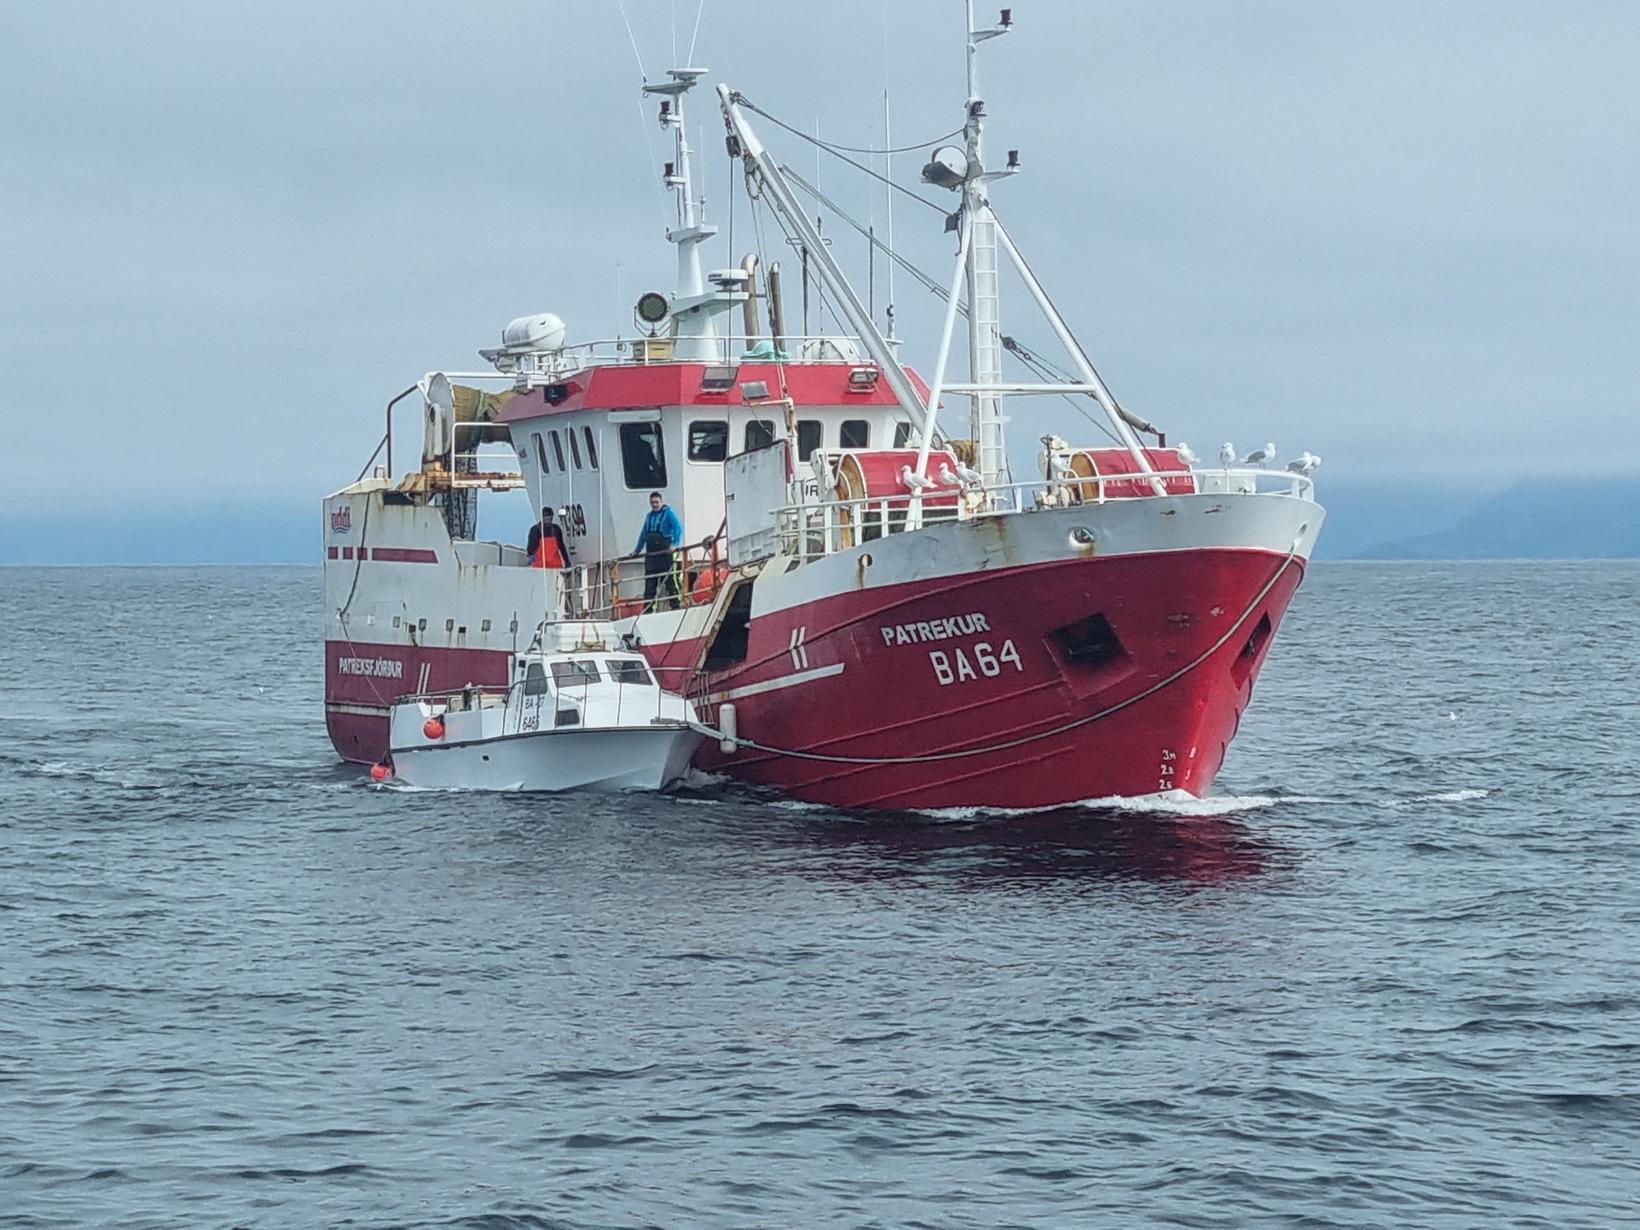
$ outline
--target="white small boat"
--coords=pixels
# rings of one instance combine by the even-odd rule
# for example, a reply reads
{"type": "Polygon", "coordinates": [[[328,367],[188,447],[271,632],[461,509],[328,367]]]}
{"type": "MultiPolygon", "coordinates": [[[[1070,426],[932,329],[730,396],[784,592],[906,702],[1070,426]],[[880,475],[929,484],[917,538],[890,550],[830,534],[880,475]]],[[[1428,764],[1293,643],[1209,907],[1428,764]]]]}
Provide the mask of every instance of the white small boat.
{"type": "Polygon", "coordinates": [[[515,659],[511,686],[472,686],[450,693],[405,696],[391,708],[388,759],[371,774],[379,781],[390,777],[414,787],[522,791],[603,790],[659,790],[683,775],[702,736],[694,726],[695,712],[686,699],[661,687],[642,654],[621,647],[613,628],[607,621],[548,623],[529,651],[515,659]]]}

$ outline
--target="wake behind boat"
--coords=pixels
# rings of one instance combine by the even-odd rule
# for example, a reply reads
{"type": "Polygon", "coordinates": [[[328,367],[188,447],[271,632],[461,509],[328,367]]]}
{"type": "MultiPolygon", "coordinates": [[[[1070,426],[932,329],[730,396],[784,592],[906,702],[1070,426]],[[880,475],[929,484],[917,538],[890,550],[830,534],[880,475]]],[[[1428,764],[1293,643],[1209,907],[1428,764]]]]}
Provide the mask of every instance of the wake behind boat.
{"type": "Polygon", "coordinates": [[[514,680],[505,688],[470,685],[453,692],[403,697],[391,710],[388,754],[376,776],[423,788],[523,791],[604,790],[659,790],[683,775],[702,736],[695,728],[695,712],[687,700],[662,688],[641,654],[617,647],[616,633],[609,623],[577,622],[546,624],[538,642],[516,660],[514,680]]]}

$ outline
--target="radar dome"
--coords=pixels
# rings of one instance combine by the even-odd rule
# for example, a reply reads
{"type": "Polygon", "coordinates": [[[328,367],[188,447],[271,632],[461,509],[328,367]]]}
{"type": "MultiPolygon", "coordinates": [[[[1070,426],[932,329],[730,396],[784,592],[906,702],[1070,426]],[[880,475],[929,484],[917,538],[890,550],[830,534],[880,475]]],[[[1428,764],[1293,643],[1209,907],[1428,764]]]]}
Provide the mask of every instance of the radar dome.
{"type": "Polygon", "coordinates": [[[563,347],[567,328],[560,317],[551,313],[542,313],[513,319],[502,331],[502,345],[507,350],[521,352],[555,351],[563,347]]]}

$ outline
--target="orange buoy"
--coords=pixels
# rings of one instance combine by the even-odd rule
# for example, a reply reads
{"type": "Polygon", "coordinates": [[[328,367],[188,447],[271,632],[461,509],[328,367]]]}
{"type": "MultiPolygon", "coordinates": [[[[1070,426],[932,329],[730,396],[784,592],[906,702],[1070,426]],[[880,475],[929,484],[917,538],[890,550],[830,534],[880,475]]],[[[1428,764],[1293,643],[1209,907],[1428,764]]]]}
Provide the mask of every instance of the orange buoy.
{"type": "Polygon", "coordinates": [[[381,783],[392,777],[392,768],[385,762],[378,762],[372,765],[369,772],[372,782],[381,783]]]}
{"type": "Polygon", "coordinates": [[[424,736],[430,740],[439,740],[443,738],[445,733],[445,725],[443,720],[440,716],[429,717],[424,724],[423,729],[424,736]]]}

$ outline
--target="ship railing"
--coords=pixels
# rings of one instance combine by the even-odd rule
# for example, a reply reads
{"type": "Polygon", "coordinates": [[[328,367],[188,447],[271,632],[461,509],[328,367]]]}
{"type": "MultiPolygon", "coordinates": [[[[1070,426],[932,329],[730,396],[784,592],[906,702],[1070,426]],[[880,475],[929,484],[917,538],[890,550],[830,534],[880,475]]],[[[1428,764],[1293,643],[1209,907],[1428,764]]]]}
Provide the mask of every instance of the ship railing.
{"type": "Polygon", "coordinates": [[[631,365],[644,366],[682,362],[703,363],[709,366],[737,367],[744,363],[842,363],[867,366],[873,363],[859,337],[843,334],[807,334],[782,337],[777,345],[768,335],[720,334],[710,337],[675,338],[668,336],[600,339],[577,343],[555,350],[508,356],[517,366],[511,374],[539,383],[593,367],[631,365]]]}
{"type": "MultiPolygon", "coordinates": [[[[1152,483],[1190,488],[1166,494],[1278,495],[1314,501],[1313,479],[1285,471],[1232,467],[1161,471],[1148,475],[1131,473],[1054,479],[985,486],[937,487],[922,494],[920,516],[921,526],[1042,510],[1156,497],[1152,483]]],[[[917,530],[913,493],[899,492],[890,495],[810,502],[775,509],[775,538],[778,551],[807,562],[893,535],[917,530]]]]}
{"type": "Polygon", "coordinates": [[[562,573],[565,614],[573,618],[623,619],[655,609],[683,608],[713,602],[727,572],[726,541],[721,533],[714,538],[673,548],[668,554],[665,575],[671,577],[671,587],[658,580],[654,599],[645,599],[649,564],[648,556],[639,554],[571,566],[562,573]]]}
{"type": "MultiPolygon", "coordinates": [[[[422,702],[443,713],[454,713],[509,706],[529,695],[552,696],[554,725],[574,725],[556,720],[556,714],[564,711],[564,701],[579,715],[585,713],[595,687],[602,689],[612,685],[616,688],[613,717],[617,725],[627,721],[647,721],[660,717],[666,707],[666,696],[653,690],[658,683],[660,692],[682,697],[692,668],[680,665],[664,666],[646,662],[642,664],[653,683],[623,676],[610,670],[606,659],[598,662],[599,679],[563,672],[532,679],[523,677],[508,684],[469,684],[456,688],[409,693],[397,697],[394,703],[422,702]]],[[[587,650],[588,655],[615,651],[587,650]]]]}

